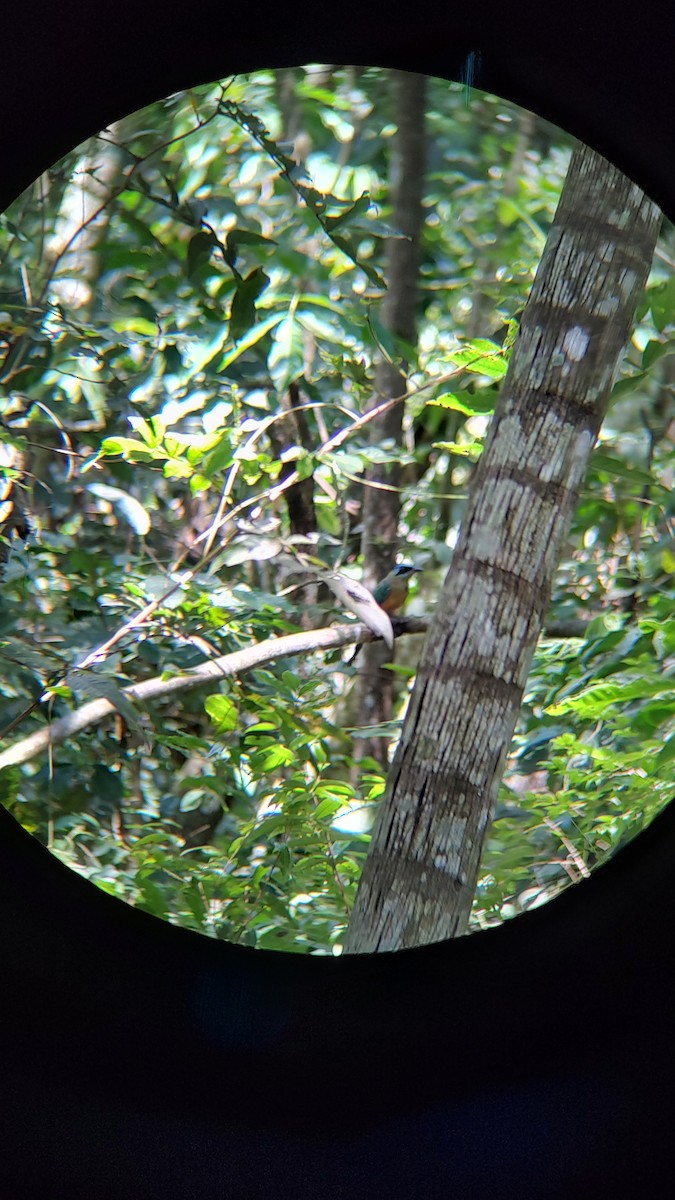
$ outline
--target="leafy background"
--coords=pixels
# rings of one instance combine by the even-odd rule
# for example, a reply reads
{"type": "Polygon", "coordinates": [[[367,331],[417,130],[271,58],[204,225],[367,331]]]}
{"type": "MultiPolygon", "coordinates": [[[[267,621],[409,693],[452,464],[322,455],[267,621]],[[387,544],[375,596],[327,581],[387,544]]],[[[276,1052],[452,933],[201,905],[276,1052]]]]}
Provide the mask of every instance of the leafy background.
{"type": "MultiPolygon", "coordinates": [[[[17,819],[60,858],[108,892],[176,924],[259,947],[338,954],[383,780],[379,764],[354,752],[364,731],[355,726],[358,668],[340,652],[305,654],[155,703],[133,704],[121,689],[289,631],[331,623],[335,601],[316,576],[335,568],[359,578],[363,469],[376,458],[403,467],[400,534],[403,557],[423,569],[408,611],[429,614],[452,556],[467,488],[564,179],[572,142],[561,131],[501,100],[442,80],[428,80],[428,153],[417,347],[400,346],[378,319],[391,226],[391,179],[396,130],[388,71],[318,65],[257,73],[169,97],[94,137],[40,177],[0,220],[0,273],[2,604],[0,611],[1,746],[5,746],[98,695],[112,700],[118,715],[0,774],[0,798],[17,819]],[[373,392],[375,367],[381,356],[409,362],[404,445],[372,444],[361,417],[373,392]],[[318,534],[304,540],[291,535],[286,500],[291,479],[311,481],[318,534]],[[304,437],[279,447],[289,390],[302,400],[304,437]]],[[[670,798],[675,771],[673,667],[675,663],[673,482],[675,306],[673,230],[666,227],[558,573],[555,594],[528,686],[474,905],[471,928],[483,928],[552,897],[637,834],[670,798]]],[[[420,648],[418,636],[398,639],[396,667],[399,719],[420,648]]]]}

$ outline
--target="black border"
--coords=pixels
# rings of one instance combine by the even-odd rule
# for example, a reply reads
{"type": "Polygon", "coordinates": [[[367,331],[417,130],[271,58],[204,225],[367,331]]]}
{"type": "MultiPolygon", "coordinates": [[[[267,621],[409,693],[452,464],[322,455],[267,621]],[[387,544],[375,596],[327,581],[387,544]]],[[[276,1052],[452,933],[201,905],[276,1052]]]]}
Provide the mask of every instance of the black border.
{"type": "MultiPolygon", "coordinates": [[[[491,933],[395,955],[334,960],[267,954],[215,943],[164,924],[109,898],[59,864],[0,808],[0,1197],[135,1198],[285,1197],[301,1200],[366,1197],[646,1197],[669,1178],[675,1094],[673,1008],[675,997],[675,810],[669,809],[644,834],[591,879],[549,905],[491,933]]],[[[630,11],[608,3],[533,4],[428,2],[391,11],[350,0],[330,9],[307,4],[239,6],[167,0],[50,4],[36,2],[29,7],[7,6],[3,21],[1,208],[77,142],[111,121],[167,93],[235,71],[313,61],[373,63],[463,79],[471,52],[475,84],[539,112],[610,156],[673,217],[675,197],[672,106],[673,5],[647,0],[630,11]]]]}

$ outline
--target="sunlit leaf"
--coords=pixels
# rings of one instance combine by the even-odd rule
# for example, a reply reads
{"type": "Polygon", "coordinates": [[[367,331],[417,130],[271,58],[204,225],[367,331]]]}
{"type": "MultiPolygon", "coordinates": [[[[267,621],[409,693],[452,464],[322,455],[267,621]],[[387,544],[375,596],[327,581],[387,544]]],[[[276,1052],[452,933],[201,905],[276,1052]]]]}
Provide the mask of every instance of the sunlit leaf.
{"type": "Polygon", "coordinates": [[[319,803],[314,813],[314,818],[319,821],[328,818],[334,817],[340,810],[344,804],[343,800],[325,798],[319,803]]]}
{"type": "Polygon", "coordinates": [[[239,717],[236,705],[229,697],[221,694],[215,694],[205,698],[204,707],[218,732],[231,732],[238,727],[239,717]]]}
{"type": "Polygon", "coordinates": [[[113,504],[120,514],[140,537],[149,534],[151,526],[151,520],[148,512],[141,503],[128,493],[121,489],[100,483],[89,483],[88,488],[89,492],[96,496],[113,504]]]}
{"type": "Polygon", "coordinates": [[[576,712],[587,718],[604,718],[611,708],[634,699],[643,699],[649,696],[675,693],[675,683],[665,678],[654,682],[646,679],[608,683],[593,684],[579,692],[547,707],[546,711],[555,716],[568,712],[576,712]]]}
{"type": "Polygon", "coordinates": [[[242,355],[265,337],[267,333],[280,323],[284,318],[283,314],[276,314],[255,325],[244,337],[243,335],[239,341],[235,349],[225,354],[218,367],[219,371],[224,372],[242,355]]]}
{"type": "Polygon", "coordinates": [[[478,392],[471,394],[467,392],[459,393],[446,393],[433,397],[425,402],[429,405],[450,409],[472,416],[489,414],[494,411],[495,397],[491,396],[486,398],[478,392]]]}
{"type": "Polygon", "coordinates": [[[267,365],[278,393],[284,393],[291,383],[303,375],[305,364],[305,345],[303,329],[292,310],[279,324],[274,332],[272,347],[268,356],[267,365]]]}
{"type": "Polygon", "coordinates": [[[101,443],[100,452],[101,456],[122,455],[133,461],[147,461],[157,456],[145,444],[134,439],[122,437],[106,437],[101,443]]]}

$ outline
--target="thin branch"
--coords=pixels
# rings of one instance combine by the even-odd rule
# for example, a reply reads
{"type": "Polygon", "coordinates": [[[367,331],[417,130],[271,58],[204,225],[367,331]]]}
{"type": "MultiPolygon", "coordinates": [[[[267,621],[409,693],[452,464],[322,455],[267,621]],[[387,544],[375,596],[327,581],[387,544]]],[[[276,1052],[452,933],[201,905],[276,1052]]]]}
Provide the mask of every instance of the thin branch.
{"type": "MultiPolygon", "coordinates": [[[[125,150],[133,158],[133,162],[122,183],[113,188],[105,200],[80,225],[63,246],[51,264],[39,296],[39,302],[44,303],[49,285],[59,264],[72,249],[75,242],[90,225],[96,222],[106,209],[121,195],[127,190],[138,169],[154,156],[190,136],[213,122],[219,114],[217,107],[208,117],[198,120],[195,125],[181,134],[175,136],[155,146],[142,156],[135,155],[128,147],[116,142],[110,143],[117,148],[125,150]]],[[[103,141],[108,139],[98,138],[103,141]]]]}
{"type": "MultiPolygon", "coordinates": [[[[155,677],[120,690],[128,699],[147,701],[194,689],[214,680],[236,676],[290,654],[303,654],[376,640],[375,636],[364,624],[338,625],[269,639],[240,651],[215,658],[172,678],[155,677]]],[[[30,761],[45,749],[64,742],[67,738],[101,721],[115,711],[114,704],[99,697],[0,752],[0,769],[30,761]]],[[[424,633],[428,630],[429,618],[425,616],[413,617],[398,617],[394,623],[394,636],[424,633]]],[[[569,622],[565,631],[555,623],[544,627],[543,636],[579,637],[584,635],[585,622],[569,622]]],[[[8,727],[6,734],[40,705],[37,701],[8,727]]]]}
{"type": "MultiPolygon", "coordinates": [[[[151,602],[127,621],[103,644],[95,649],[83,660],[77,664],[75,669],[81,670],[104,659],[110,650],[115,645],[128,633],[142,625],[167,599],[201,570],[210,558],[222,550],[222,543],[213,547],[214,535],[222,525],[230,522],[240,513],[257,505],[256,515],[262,512],[265,502],[273,503],[301,477],[296,469],[281,483],[240,503],[233,509],[222,512],[223,505],[219,505],[219,512],[209,526],[182,554],[173,568],[177,571],[197,544],[205,540],[211,549],[203,553],[194,569],[190,570],[179,580],[169,586],[166,592],[151,602]]],[[[419,386],[410,392],[386,401],[353,420],[351,424],[334,435],[317,449],[315,457],[320,458],[338,447],[357,430],[397,403],[402,403],[412,395],[445,382],[465,368],[461,367],[419,386]]],[[[311,403],[301,408],[314,408],[311,403]]],[[[259,434],[257,429],[251,438],[259,434]]],[[[277,419],[278,413],[271,419],[277,419]]]]}
{"type": "Polygon", "coordinates": [[[569,858],[576,868],[580,876],[584,878],[590,878],[591,872],[571,840],[567,837],[559,826],[549,818],[545,816],[542,821],[562,843],[568,853],[569,858]]]}
{"type": "MultiPolygon", "coordinates": [[[[171,678],[155,677],[122,689],[122,694],[131,700],[147,702],[197,688],[211,682],[238,676],[256,667],[286,656],[333,649],[356,642],[366,642],[374,639],[371,631],[361,623],[335,626],[273,638],[209,661],[171,678]]],[[[0,769],[30,761],[43,751],[63,742],[83,730],[97,724],[116,711],[114,705],[106,699],[98,698],[46,726],[0,753],[0,769]]],[[[428,627],[425,617],[400,622],[400,632],[423,632],[428,627]]]]}

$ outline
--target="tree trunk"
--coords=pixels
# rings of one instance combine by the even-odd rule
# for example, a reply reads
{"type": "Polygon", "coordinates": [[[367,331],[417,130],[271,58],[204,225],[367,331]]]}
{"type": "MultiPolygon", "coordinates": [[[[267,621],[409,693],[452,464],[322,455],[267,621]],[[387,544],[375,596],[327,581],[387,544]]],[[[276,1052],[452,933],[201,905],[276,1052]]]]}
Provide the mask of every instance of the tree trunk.
{"type": "Polygon", "coordinates": [[[575,149],[555,218],[531,292],[486,445],[473,478],[457,548],[425,644],[412,697],[357,895],[345,947],[348,952],[392,950],[455,936],[466,930],[477,879],[479,864],[531,662],[548,603],[559,554],[629,334],[637,301],[646,282],[660,223],[660,212],[639,188],[589,148],[575,149]]]}
{"type": "MultiPolygon", "coordinates": [[[[392,225],[406,237],[390,239],[388,244],[387,289],[381,316],[385,328],[412,344],[416,341],[420,234],[423,222],[422,204],[425,164],[425,115],[426,81],[424,76],[403,72],[392,72],[398,128],[394,169],[392,225]]],[[[378,463],[367,471],[363,507],[362,547],[365,583],[372,588],[394,567],[398,542],[398,524],[400,508],[400,468],[378,463]]],[[[391,719],[393,704],[393,675],[382,666],[392,658],[383,643],[371,643],[363,647],[358,724],[378,725],[391,719]]],[[[375,404],[406,392],[406,377],[395,365],[383,359],[377,366],[375,404]]],[[[376,445],[387,439],[399,446],[402,441],[403,404],[392,408],[371,424],[371,439],[376,445]]],[[[388,738],[359,739],[357,750],[359,757],[371,756],[386,766],[388,758],[388,738]]]]}

